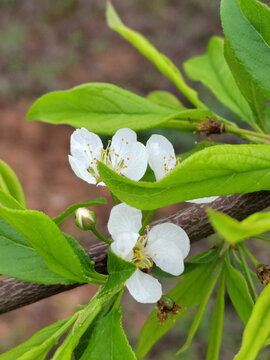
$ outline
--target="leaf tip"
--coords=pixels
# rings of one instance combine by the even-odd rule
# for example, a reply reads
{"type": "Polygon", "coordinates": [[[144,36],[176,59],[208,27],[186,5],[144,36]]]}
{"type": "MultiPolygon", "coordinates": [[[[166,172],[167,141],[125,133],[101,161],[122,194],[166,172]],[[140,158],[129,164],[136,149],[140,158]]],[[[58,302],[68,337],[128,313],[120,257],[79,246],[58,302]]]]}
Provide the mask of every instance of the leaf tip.
{"type": "Polygon", "coordinates": [[[121,20],[115,9],[110,1],[107,2],[106,11],[106,17],[107,23],[110,28],[114,28],[116,26],[122,26],[124,25],[121,20]]]}

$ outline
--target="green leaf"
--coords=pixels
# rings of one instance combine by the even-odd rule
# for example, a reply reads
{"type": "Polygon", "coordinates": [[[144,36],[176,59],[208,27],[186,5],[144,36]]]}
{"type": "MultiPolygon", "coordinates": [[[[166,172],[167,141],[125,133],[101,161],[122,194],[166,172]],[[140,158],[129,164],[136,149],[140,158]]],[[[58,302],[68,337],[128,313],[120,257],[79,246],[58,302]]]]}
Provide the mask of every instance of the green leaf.
{"type": "Polygon", "coordinates": [[[270,329],[269,325],[270,321],[270,284],[268,284],[261,293],[256,302],[253,309],[243,334],[242,343],[240,350],[236,356],[235,356],[234,360],[252,360],[256,359],[259,352],[265,344],[270,334],[270,329]]]}
{"type": "Polygon", "coordinates": [[[111,289],[113,290],[103,294],[103,296],[99,296],[99,292],[93,297],[89,303],[84,309],[80,311],[79,315],[73,327],[65,339],[62,344],[57,350],[51,360],[69,360],[72,358],[72,354],[74,350],[78,345],[82,337],[90,326],[95,320],[102,310],[109,303],[110,303],[117,293],[121,292],[121,287],[111,289]]]}
{"type": "Polygon", "coordinates": [[[54,92],[45,95],[38,99],[31,107],[27,115],[27,120],[39,120],[54,124],[67,124],[77,128],[84,127],[90,131],[100,134],[107,135],[113,135],[118,129],[127,127],[135,131],[143,130],[153,128],[158,126],[174,116],[178,111],[156,104],[151,101],[111,84],[99,83],[90,83],[75,87],[69,90],[54,92]]]}
{"type": "Polygon", "coordinates": [[[0,160],[0,189],[14,197],[24,208],[25,206],[25,198],[23,190],[21,185],[14,171],[2,160],[0,160]]]}
{"type": "Polygon", "coordinates": [[[43,259],[32,247],[25,238],[9,225],[4,219],[0,217],[0,273],[23,281],[46,284],[70,284],[75,282],[59,275],[49,269],[43,259]]]}
{"type": "Polygon", "coordinates": [[[206,54],[189,59],[184,64],[184,69],[189,78],[193,80],[200,81],[214,93],[218,100],[231,110],[243,120],[248,122],[253,126],[255,123],[251,110],[247,102],[241,93],[236,83],[229,67],[225,59],[223,50],[224,46],[224,42],[222,38],[216,37],[212,37],[209,42],[206,54]]]}
{"type": "Polygon", "coordinates": [[[217,281],[220,274],[218,270],[212,278],[211,276],[211,281],[213,281],[209,285],[208,291],[206,292],[204,297],[200,303],[200,305],[195,317],[189,330],[188,336],[186,341],[182,347],[181,347],[177,353],[177,355],[179,355],[186,351],[189,347],[190,346],[198,328],[200,324],[211,296],[217,281]]]}
{"type": "Polygon", "coordinates": [[[219,355],[222,338],[223,326],[224,316],[225,294],[225,276],[223,271],[222,273],[219,284],[213,313],[211,321],[211,326],[210,331],[207,351],[206,360],[219,360],[219,355]]]}
{"type": "Polygon", "coordinates": [[[112,310],[104,316],[99,319],[95,325],[92,333],[89,339],[89,344],[80,360],[89,360],[87,359],[96,360],[136,360],[136,357],[129,344],[125,334],[122,328],[121,319],[121,308],[118,304],[113,306],[112,310]]]}
{"type": "Polygon", "coordinates": [[[204,108],[204,105],[199,101],[198,97],[197,92],[186,84],[184,80],[182,75],[178,69],[166,56],[161,53],[144,37],[139,33],[125,26],[119,17],[112,5],[108,2],[106,14],[107,20],[109,27],[117,32],[133,45],[137,50],[157,67],[160,72],[170,79],[183,94],[189,99],[191,103],[197,107],[204,108]]]}
{"type": "Polygon", "coordinates": [[[97,280],[99,284],[104,284],[107,279],[107,276],[100,274],[95,271],[94,262],[90,260],[89,256],[87,254],[80,244],[74,238],[67,234],[63,233],[63,234],[75,253],[79,259],[84,271],[88,279],[88,282],[92,282],[92,280],[94,284],[97,280]]]}
{"type": "Polygon", "coordinates": [[[79,203],[74,204],[69,207],[59,215],[53,219],[55,223],[59,226],[66,218],[75,212],[75,210],[81,207],[88,207],[102,204],[106,204],[108,202],[103,198],[97,198],[93,199],[79,203]]]}
{"type": "Polygon", "coordinates": [[[239,272],[233,267],[232,267],[227,258],[225,265],[226,282],[227,290],[233,305],[239,316],[245,325],[249,318],[253,308],[254,304],[249,292],[247,284],[245,279],[240,272],[239,272]]]}
{"type": "Polygon", "coordinates": [[[12,196],[8,193],[1,190],[0,191],[0,205],[1,205],[8,208],[15,209],[24,209],[24,207],[12,196]]]}
{"type": "Polygon", "coordinates": [[[201,303],[212,286],[214,280],[219,272],[219,268],[217,268],[217,260],[216,258],[210,262],[204,263],[193,264],[193,269],[187,272],[185,271],[182,279],[167,295],[183,308],[179,309],[179,314],[175,315],[169,316],[165,322],[161,323],[158,318],[156,309],[152,312],[146,321],[141,331],[137,350],[136,354],[138,358],[143,358],[156,342],[170,330],[177,320],[178,320],[184,315],[188,308],[194,307],[201,303]]]}
{"type": "Polygon", "coordinates": [[[244,239],[258,235],[262,233],[270,230],[270,212],[260,213],[255,213],[240,222],[234,219],[227,215],[211,209],[208,209],[207,212],[211,222],[215,230],[224,237],[225,240],[233,244],[241,241],[244,239]]]}
{"type": "Polygon", "coordinates": [[[209,249],[204,251],[197,254],[190,258],[187,264],[186,265],[197,263],[208,263],[213,261],[217,256],[220,250],[220,248],[211,248],[209,249]]]}
{"type": "Polygon", "coordinates": [[[71,318],[63,320],[58,321],[50,326],[46,327],[39,331],[27,341],[20,345],[5,353],[0,356],[0,360],[45,360],[50,349],[57,343],[59,339],[68,329],[72,325],[76,319],[79,313],[75,313],[71,318]]]}
{"type": "MultiPolygon", "coordinates": [[[[0,214],[13,228],[19,232],[34,249],[43,259],[50,270],[68,279],[78,282],[95,282],[95,274],[93,271],[91,279],[89,278],[76,252],[54,222],[46,215],[40,212],[31,210],[16,210],[10,209],[0,206],[0,214]]],[[[96,274],[96,283],[102,283],[100,274],[96,274]]]]}
{"type": "Polygon", "coordinates": [[[172,108],[172,109],[180,111],[185,109],[185,107],[184,106],[176,96],[166,91],[162,91],[156,90],[157,91],[153,91],[148,94],[147,99],[152,101],[152,102],[156,103],[161,106],[165,106],[167,108],[172,108]]]}
{"type": "Polygon", "coordinates": [[[199,143],[195,145],[196,146],[189,151],[184,153],[176,156],[179,157],[180,157],[181,161],[183,161],[187,159],[189,157],[197,152],[209,147],[214,146],[220,145],[220,144],[209,141],[203,141],[199,143]]]}
{"type": "Polygon", "coordinates": [[[180,164],[160,181],[152,183],[146,182],[136,182],[123,177],[117,174],[100,162],[98,168],[102,179],[112,192],[122,201],[136,208],[146,210],[150,210],[187,200],[216,195],[225,195],[237,193],[247,193],[262,190],[270,190],[270,149],[269,145],[223,145],[215,146],[205,149],[194,154],[180,164]]]}
{"type": "MultiPolygon", "coordinates": [[[[265,114],[265,98],[270,96],[270,63],[269,59],[270,55],[270,48],[261,35],[247,18],[243,15],[243,2],[236,0],[222,0],[221,5],[221,16],[223,29],[227,39],[225,43],[225,56],[237,83],[241,91],[255,114],[258,125],[263,129],[263,125],[265,114]]],[[[246,6],[249,6],[255,1],[251,0],[245,0],[246,6]]]]}
{"type": "Polygon", "coordinates": [[[109,290],[110,292],[114,289],[119,287],[120,286],[135,272],[136,268],[135,264],[126,261],[122,259],[115,254],[109,248],[108,254],[107,267],[109,275],[108,280],[103,290],[101,291],[99,296],[104,296],[109,290]]]}
{"type": "MultiPolygon", "coordinates": [[[[239,270],[242,275],[245,275],[245,270],[241,261],[237,255],[236,256],[236,251],[233,251],[231,252],[232,256],[232,264],[239,270]]],[[[258,278],[257,274],[249,268],[249,272],[250,276],[253,281],[254,282],[260,284],[260,280],[258,278]]]]}
{"type": "Polygon", "coordinates": [[[261,1],[253,0],[239,0],[239,4],[244,15],[252,25],[262,37],[267,44],[270,45],[270,30],[269,26],[270,20],[270,9],[267,5],[260,2],[261,1]]]}

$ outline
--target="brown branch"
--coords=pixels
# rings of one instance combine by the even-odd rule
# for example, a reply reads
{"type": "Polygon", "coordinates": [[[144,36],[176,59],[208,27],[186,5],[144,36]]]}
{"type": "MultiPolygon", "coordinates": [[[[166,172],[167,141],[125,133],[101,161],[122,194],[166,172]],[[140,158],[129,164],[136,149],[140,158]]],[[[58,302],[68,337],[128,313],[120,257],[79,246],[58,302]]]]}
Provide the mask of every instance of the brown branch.
{"type": "MultiPolygon", "coordinates": [[[[9,278],[0,282],[0,314],[13,310],[67,290],[80,286],[80,284],[68,285],[42,285],[23,282],[9,278]]],[[[225,213],[239,220],[241,220],[253,213],[264,209],[270,205],[270,191],[262,191],[254,193],[241,195],[232,195],[221,197],[211,203],[212,208],[225,213]]],[[[153,222],[151,226],[158,223],[171,222],[179,225],[185,229],[189,236],[192,243],[200,240],[214,233],[209,221],[205,209],[211,204],[204,205],[198,205],[194,204],[183,210],[172,215],[167,218],[153,222]]],[[[106,273],[106,259],[107,245],[102,243],[90,248],[88,252],[92,260],[96,262],[96,270],[102,273],[106,273]]]]}

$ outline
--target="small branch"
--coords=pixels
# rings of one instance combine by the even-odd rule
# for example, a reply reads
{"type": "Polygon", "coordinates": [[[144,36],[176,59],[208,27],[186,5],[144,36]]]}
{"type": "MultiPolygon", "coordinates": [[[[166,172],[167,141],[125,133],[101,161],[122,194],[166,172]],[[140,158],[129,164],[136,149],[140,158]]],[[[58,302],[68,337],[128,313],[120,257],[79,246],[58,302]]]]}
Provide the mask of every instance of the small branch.
{"type": "MultiPolygon", "coordinates": [[[[254,212],[261,211],[270,205],[270,191],[262,191],[254,193],[239,195],[232,195],[221,197],[212,203],[206,205],[202,204],[201,205],[195,204],[191,205],[187,208],[172,215],[167,218],[150,223],[150,227],[158,223],[171,222],[183,227],[189,236],[192,243],[201,240],[214,233],[214,231],[208,219],[205,209],[210,206],[214,209],[225,213],[239,220],[242,220],[254,212]]],[[[0,314],[10,311],[35,302],[45,298],[71,289],[81,285],[77,284],[68,286],[64,285],[40,285],[27,283],[12,279],[7,279],[0,282],[0,314]]],[[[106,273],[106,256],[108,245],[100,243],[89,249],[88,253],[90,257],[96,263],[96,270],[102,273],[106,273]]]]}

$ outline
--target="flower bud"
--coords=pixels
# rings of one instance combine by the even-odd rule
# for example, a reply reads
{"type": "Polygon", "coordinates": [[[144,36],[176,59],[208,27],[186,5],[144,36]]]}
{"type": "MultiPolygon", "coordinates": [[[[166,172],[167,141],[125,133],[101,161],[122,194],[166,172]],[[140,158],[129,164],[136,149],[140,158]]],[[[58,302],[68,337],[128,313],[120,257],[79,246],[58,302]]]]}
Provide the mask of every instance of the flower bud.
{"type": "Polygon", "coordinates": [[[86,208],[78,208],[75,212],[75,222],[77,226],[78,227],[82,230],[86,231],[87,230],[91,230],[94,226],[95,228],[96,220],[96,214],[92,211],[91,211],[86,208]]]}

